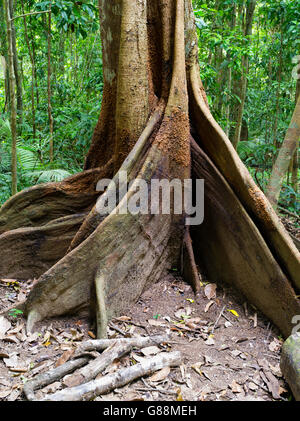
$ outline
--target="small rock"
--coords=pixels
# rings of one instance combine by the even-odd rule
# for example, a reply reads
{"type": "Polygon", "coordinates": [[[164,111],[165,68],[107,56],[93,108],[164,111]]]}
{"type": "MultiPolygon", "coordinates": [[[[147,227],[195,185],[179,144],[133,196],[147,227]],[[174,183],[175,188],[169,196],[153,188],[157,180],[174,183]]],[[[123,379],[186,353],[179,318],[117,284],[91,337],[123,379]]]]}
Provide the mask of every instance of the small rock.
{"type": "Polygon", "coordinates": [[[300,334],[294,334],[289,337],[284,343],[282,348],[282,352],[280,366],[282,372],[292,391],[296,401],[300,401],[300,334]]]}

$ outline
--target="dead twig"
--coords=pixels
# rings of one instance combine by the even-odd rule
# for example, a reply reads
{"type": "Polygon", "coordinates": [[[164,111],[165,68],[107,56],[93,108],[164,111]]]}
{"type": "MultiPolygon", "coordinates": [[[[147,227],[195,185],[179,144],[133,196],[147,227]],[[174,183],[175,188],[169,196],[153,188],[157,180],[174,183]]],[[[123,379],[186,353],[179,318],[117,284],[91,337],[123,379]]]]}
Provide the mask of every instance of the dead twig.
{"type": "Polygon", "coordinates": [[[147,359],[137,364],[117,371],[117,372],[75,387],[69,388],[47,396],[43,401],[81,401],[90,400],[100,395],[108,393],[116,388],[122,387],[136,379],[146,375],[149,375],[156,371],[168,366],[178,366],[181,362],[181,355],[178,351],[171,353],[162,353],[152,358],[147,359]]]}
{"type": "Polygon", "coordinates": [[[214,333],[214,331],[220,319],[221,318],[226,307],[226,304],[222,309],[214,324],[213,329],[212,327],[211,333],[214,333]]]}

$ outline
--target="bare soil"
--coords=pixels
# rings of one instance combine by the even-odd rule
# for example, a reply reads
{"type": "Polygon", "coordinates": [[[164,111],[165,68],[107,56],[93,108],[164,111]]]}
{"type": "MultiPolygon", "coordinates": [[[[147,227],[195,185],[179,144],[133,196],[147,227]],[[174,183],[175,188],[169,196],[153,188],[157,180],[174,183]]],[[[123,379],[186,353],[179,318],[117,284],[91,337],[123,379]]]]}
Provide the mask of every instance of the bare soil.
{"type": "MultiPolygon", "coordinates": [[[[172,369],[166,377],[157,381],[147,378],[136,381],[107,395],[95,398],[96,400],[117,401],[144,400],[149,401],[234,401],[238,400],[257,401],[286,400],[291,399],[291,393],[281,374],[279,366],[282,340],[277,330],[254,308],[250,305],[238,293],[223,285],[218,284],[214,297],[214,285],[204,278],[200,293],[195,296],[190,287],[176,273],[172,272],[143,294],[139,301],[122,317],[114,319],[108,330],[108,337],[112,338],[117,337],[171,333],[170,343],[159,350],[179,350],[183,356],[183,361],[180,367],[172,369]]],[[[93,338],[94,330],[87,316],[69,317],[46,320],[38,325],[35,333],[27,336],[25,332],[25,320],[16,314],[11,322],[11,326],[0,341],[0,400],[12,401],[25,399],[22,390],[24,382],[38,374],[53,368],[63,353],[82,341],[93,338]]],[[[13,281],[2,280],[0,284],[1,310],[24,298],[32,286],[32,282],[17,283],[13,281]]],[[[135,351],[116,362],[102,374],[136,363],[146,356],[140,351],[135,351]]],[[[66,386],[63,380],[46,387],[35,394],[39,399],[66,386]]]]}

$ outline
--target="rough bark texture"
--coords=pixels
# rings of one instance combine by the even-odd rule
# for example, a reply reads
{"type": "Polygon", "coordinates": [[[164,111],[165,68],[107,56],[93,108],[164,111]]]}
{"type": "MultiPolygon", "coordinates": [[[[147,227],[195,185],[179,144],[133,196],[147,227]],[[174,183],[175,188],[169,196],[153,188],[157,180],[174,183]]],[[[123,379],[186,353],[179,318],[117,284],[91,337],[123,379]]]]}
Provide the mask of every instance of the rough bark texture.
{"type": "MultiPolygon", "coordinates": [[[[107,321],[119,314],[136,301],[144,290],[152,286],[166,269],[183,264],[182,272],[197,291],[199,284],[196,262],[207,271],[212,281],[222,279],[234,284],[288,336],[290,334],[292,317],[300,311],[296,293],[300,289],[299,253],[266,198],[256,185],[228,139],[211,115],[201,81],[198,63],[198,52],[192,5],[190,0],[113,0],[109,2],[100,0],[100,9],[104,72],[104,89],[101,113],[86,160],[84,172],[61,183],[34,187],[11,198],[0,210],[0,252],[7,257],[3,249],[10,248],[13,240],[18,239],[18,255],[29,256],[13,268],[5,262],[0,263],[0,276],[10,275],[25,278],[30,276],[31,252],[36,246],[37,273],[43,272],[22,307],[27,317],[27,329],[32,329],[38,320],[76,311],[83,306],[93,305],[98,325],[98,335],[104,335],[107,321]],[[137,192],[138,180],[187,179],[192,173],[195,178],[206,178],[205,223],[188,232],[185,226],[185,214],[176,215],[172,206],[170,214],[132,214],[123,212],[125,205],[137,192]],[[60,248],[49,258],[43,253],[45,244],[54,244],[57,227],[68,229],[60,248]],[[106,210],[105,203],[114,186],[115,181],[120,195],[115,209],[106,210]],[[97,180],[114,176],[113,180],[101,196],[94,190],[97,180]],[[127,183],[118,177],[122,171],[126,171],[128,182],[135,181],[126,192],[127,183]],[[87,212],[87,216],[71,241],[71,237],[77,229],[82,214],[87,212]]],[[[151,203],[151,186],[147,196],[151,203]]]]}

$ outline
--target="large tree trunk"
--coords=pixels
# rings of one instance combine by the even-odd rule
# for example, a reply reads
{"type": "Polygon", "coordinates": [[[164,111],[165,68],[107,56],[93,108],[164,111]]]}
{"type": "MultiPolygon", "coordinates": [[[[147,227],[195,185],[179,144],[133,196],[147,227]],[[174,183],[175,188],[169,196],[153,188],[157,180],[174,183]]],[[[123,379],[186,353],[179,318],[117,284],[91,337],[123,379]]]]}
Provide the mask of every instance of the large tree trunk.
{"type": "MultiPolygon", "coordinates": [[[[35,323],[44,318],[72,312],[96,302],[95,316],[98,323],[98,336],[104,335],[107,321],[127,308],[168,269],[180,264],[183,255],[183,272],[197,291],[199,284],[195,261],[203,267],[212,280],[222,279],[234,284],[286,334],[290,334],[292,317],[300,312],[300,306],[295,293],[300,290],[299,253],[264,195],[255,184],[229,140],[215,121],[209,111],[199,72],[197,42],[191,0],[114,0],[110,1],[100,0],[101,33],[103,46],[104,88],[101,113],[86,160],[84,172],[61,183],[36,186],[11,198],[0,210],[0,250],[2,257],[0,264],[0,276],[29,277],[34,257],[34,273],[39,279],[25,303],[19,305],[26,313],[28,330],[32,329],[35,323]],[[173,208],[171,214],[164,214],[161,209],[156,214],[123,213],[126,203],[133,198],[138,189],[138,180],[189,179],[192,172],[193,178],[205,178],[205,219],[203,224],[192,228],[190,235],[185,223],[185,213],[177,215],[173,208]],[[95,186],[99,179],[115,176],[96,204],[97,194],[95,186]],[[116,182],[120,198],[115,208],[108,212],[105,206],[116,182]],[[50,251],[60,242],[59,232],[65,232],[64,243],[55,253],[50,251]],[[13,244],[18,244],[17,255],[13,260],[7,256],[13,244]],[[132,183],[128,191],[124,173],[132,183]],[[81,218],[85,219],[79,229],[81,218]]],[[[148,195],[150,201],[151,189],[149,185],[148,195]]]]}

